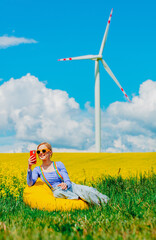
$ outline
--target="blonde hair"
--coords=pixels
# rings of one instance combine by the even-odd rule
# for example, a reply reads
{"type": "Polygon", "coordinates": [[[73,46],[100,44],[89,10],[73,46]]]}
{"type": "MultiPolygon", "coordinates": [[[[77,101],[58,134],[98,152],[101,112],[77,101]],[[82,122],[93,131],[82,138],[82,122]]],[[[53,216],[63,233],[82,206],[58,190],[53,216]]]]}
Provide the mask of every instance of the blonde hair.
{"type": "Polygon", "coordinates": [[[52,147],[51,144],[50,144],[47,142],[43,142],[41,143],[37,146],[37,150],[41,145],[46,145],[47,148],[52,151],[52,147]]]}
{"type": "Polygon", "coordinates": [[[51,144],[50,144],[47,142],[43,142],[41,143],[37,146],[37,151],[38,149],[41,145],[45,145],[50,151],[52,151],[51,157],[53,153],[51,144]]]}

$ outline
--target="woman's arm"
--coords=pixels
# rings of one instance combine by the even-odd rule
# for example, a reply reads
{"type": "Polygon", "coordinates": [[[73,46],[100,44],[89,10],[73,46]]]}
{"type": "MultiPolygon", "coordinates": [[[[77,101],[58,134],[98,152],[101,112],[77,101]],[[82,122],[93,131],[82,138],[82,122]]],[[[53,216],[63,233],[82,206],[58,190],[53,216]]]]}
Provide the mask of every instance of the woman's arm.
{"type": "Polygon", "coordinates": [[[64,183],[66,183],[69,189],[71,186],[72,185],[68,175],[68,173],[63,163],[61,162],[56,162],[56,163],[58,170],[62,176],[64,180],[64,183]]]}
{"type": "Polygon", "coordinates": [[[36,181],[39,176],[38,167],[35,167],[33,171],[30,169],[27,171],[27,184],[30,186],[34,185],[36,181]]]}

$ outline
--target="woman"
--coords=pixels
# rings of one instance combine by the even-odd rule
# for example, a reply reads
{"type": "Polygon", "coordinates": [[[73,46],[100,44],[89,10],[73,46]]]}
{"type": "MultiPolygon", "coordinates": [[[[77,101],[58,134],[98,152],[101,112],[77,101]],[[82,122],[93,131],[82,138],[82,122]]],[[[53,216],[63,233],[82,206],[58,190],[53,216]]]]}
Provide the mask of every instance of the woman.
{"type": "Polygon", "coordinates": [[[102,203],[107,203],[109,199],[106,195],[104,195],[94,188],[86,186],[73,183],[70,180],[68,174],[64,165],[62,162],[58,162],[54,163],[50,158],[52,157],[53,151],[52,153],[52,148],[50,144],[46,142],[42,142],[44,143],[39,144],[37,148],[37,152],[38,156],[42,161],[42,165],[38,167],[35,167],[33,171],[31,169],[32,165],[35,164],[35,160],[36,160],[34,156],[32,156],[28,159],[28,163],[27,184],[30,186],[34,185],[38,177],[39,177],[50,187],[52,191],[54,196],[57,198],[78,199],[81,199],[91,204],[95,204],[99,205],[102,203]]]}

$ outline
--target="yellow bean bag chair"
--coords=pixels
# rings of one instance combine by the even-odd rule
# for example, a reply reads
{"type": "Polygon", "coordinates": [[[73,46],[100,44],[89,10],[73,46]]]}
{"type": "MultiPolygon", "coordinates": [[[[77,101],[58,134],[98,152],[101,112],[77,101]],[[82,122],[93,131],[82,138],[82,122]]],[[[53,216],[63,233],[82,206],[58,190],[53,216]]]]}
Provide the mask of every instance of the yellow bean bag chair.
{"type": "Polygon", "coordinates": [[[45,183],[39,178],[36,182],[32,187],[26,186],[26,188],[24,190],[23,197],[23,201],[30,206],[30,207],[35,208],[42,210],[54,211],[58,210],[65,211],[75,209],[86,209],[88,208],[88,204],[85,202],[81,200],[75,200],[56,198],[54,197],[52,192],[46,183],[45,183]]]}

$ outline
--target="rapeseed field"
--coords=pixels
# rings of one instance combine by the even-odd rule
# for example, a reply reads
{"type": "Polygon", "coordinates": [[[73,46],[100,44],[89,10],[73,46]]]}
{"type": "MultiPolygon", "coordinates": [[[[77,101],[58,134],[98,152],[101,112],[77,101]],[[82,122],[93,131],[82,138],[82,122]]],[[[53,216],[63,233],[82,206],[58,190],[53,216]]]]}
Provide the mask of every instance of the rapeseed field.
{"type": "MultiPolygon", "coordinates": [[[[26,186],[26,178],[29,153],[19,153],[13,154],[0,154],[0,239],[17,239],[21,240],[26,239],[60,239],[116,239],[156,239],[156,172],[156,153],[64,153],[54,153],[52,160],[57,161],[62,161],[66,167],[70,178],[73,182],[87,185],[95,187],[100,191],[110,197],[110,202],[105,206],[98,207],[94,206],[82,210],[56,211],[49,212],[31,208],[23,203],[23,192],[26,186]]],[[[38,158],[35,166],[41,165],[41,162],[38,158]]]]}
{"type": "MultiPolygon", "coordinates": [[[[94,182],[95,182],[101,177],[105,176],[109,176],[116,177],[120,175],[125,179],[134,176],[138,176],[142,173],[148,175],[152,171],[156,172],[156,153],[54,153],[52,159],[54,161],[62,161],[67,169],[69,176],[72,182],[86,184],[90,186],[94,182]]],[[[28,163],[29,153],[11,153],[9,154],[0,154],[0,177],[1,185],[0,192],[3,197],[6,195],[8,191],[16,198],[20,195],[20,190],[26,186],[26,179],[27,169],[28,163]],[[5,188],[1,187],[5,185],[5,188]]],[[[37,164],[32,167],[41,165],[41,160],[37,159],[37,164]]]]}

